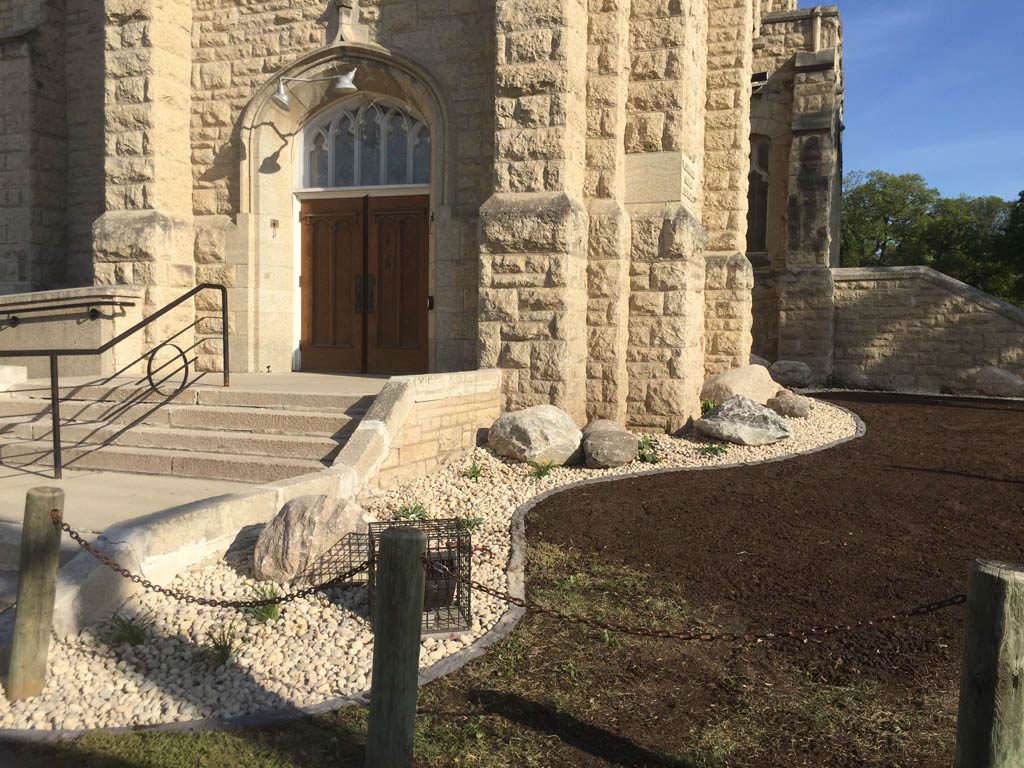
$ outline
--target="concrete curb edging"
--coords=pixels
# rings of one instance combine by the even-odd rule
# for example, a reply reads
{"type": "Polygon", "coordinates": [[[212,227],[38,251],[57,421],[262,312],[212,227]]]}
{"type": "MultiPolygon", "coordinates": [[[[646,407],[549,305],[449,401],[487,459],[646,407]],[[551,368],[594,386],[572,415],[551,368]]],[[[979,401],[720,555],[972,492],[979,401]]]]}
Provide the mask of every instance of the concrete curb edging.
{"type": "MultiPolygon", "coordinates": [[[[827,404],[849,415],[855,423],[854,434],[821,446],[764,460],[713,466],[667,468],[585,479],[552,488],[527,500],[516,509],[510,521],[510,554],[506,570],[507,590],[514,598],[525,599],[526,515],[550,497],[586,486],[665,474],[727,470],[781,462],[829,450],[862,437],[867,433],[867,426],[857,414],[832,402],[827,404]]],[[[301,717],[317,715],[356,705],[365,706],[369,700],[369,690],[322,702],[314,706],[260,712],[233,718],[210,718],[140,727],[102,728],[72,731],[0,730],[0,737],[15,742],[30,743],[51,742],[75,738],[91,733],[166,733],[263,727],[288,722],[301,717]]],[[[516,606],[509,606],[492,628],[467,647],[420,671],[419,686],[424,685],[459,669],[483,655],[485,651],[511,634],[526,613],[526,609],[516,606]]]]}

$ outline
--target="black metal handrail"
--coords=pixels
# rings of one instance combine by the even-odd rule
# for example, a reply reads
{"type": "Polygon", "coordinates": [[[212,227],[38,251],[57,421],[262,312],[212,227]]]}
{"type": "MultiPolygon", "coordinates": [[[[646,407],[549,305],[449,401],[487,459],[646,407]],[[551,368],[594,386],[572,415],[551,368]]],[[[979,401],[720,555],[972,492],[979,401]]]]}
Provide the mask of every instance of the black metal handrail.
{"type": "MultiPolygon", "coordinates": [[[[58,361],[59,357],[101,355],[205,290],[218,290],[221,296],[222,319],[223,387],[230,387],[230,367],[228,329],[228,301],[227,290],[224,285],[212,283],[202,283],[95,349],[34,349],[0,350],[0,357],[48,357],[50,361],[50,379],[54,479],[62,479],[62,467],[60,421],[59,372],[58,361]]],[[[164,396],[173,397],[187,386],[189,378],[188,369],[189,361],[185,352],[168,341],[160,344],[148,353],[147,378],[153,391],[163,394],[153,379],[154,370],[153,365],[155,354],[165,346],[173,347],[184,362],[184,380],[173,393],[164,396]]]]}

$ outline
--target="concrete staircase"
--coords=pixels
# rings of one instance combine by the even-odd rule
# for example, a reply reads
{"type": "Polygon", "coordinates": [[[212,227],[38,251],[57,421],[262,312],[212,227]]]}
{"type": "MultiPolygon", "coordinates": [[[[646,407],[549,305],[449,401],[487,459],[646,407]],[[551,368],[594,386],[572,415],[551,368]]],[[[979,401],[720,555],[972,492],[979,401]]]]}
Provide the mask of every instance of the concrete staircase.
{"type": "MultiPolygon", "coordinates": [[[[134,381],[64,387],[61,393],[63,466],[70,469],[97,470],[249,482],[269,482],[309,473],[329,466],[371,402],[372,396],[325,392],[248,390],[196,385],[169,399],[134,381]]],[[[34,466],[44,470],[52,464],[51,420],[48,390],[40,385],[0,395],[0,464],[16,467],[34,466]]]]}

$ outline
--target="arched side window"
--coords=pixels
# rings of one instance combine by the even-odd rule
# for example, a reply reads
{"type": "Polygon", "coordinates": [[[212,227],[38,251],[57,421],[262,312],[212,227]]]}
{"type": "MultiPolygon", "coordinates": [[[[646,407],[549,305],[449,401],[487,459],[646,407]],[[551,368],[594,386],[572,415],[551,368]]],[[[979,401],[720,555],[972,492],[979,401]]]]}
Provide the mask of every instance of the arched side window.
{"type": "Polygon", "coordinates": [[[306,188],[339,188],[427,184],[430,180],[430,130],[423,121],[402,107],[361,97],[345,102],[340,109],[316,121],[306,131],[306,152],[303,183],[306,188]]]}
{"type": "Polygon", "coordinates": [[[765,253],[767,249],[768,203],[770,174],[769,169],[771,146],[771,141],[767,136],[753,135],[751,141],[748,206],[747,253],[765,253]]]}

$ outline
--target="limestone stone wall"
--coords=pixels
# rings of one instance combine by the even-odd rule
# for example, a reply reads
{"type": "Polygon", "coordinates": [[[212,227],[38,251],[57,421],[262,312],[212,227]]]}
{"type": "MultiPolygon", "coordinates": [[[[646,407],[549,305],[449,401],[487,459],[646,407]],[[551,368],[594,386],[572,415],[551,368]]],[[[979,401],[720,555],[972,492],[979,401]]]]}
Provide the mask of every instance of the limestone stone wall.
{"type": "Polygon", "coordinates": [[[581,422],[586,416],[587,300],[587,258],[588,218],[583,199],[586,151],[587,6],[580,0],[498,0],[496,7],[497,48],[495,105],[498,118],[495,145],[495,193],[480,210],[479,366],[504,368],[505,407],[512,410],[548,402],[559,405],[581,422]]]}
{"type": "Polygon", "coordinates": [[[742,253],[726,254],[713,253],[706,256],[704,374],[708,377],[739,367],[748,365],[751,348],[751,320],[754,280],[750,263],[742,253]]]}
{"type": "Polygon", "coordinates": [[[63,42],[63,13],[56,2],[12,0],[0,4],[0,81],[5,85],[0,105],[0,293],[12,293],[66,285],[69,278],[65,255],[64,213],[66,201],[66,175],[64,75],[61,53],[63,42]]]}
{"type": "Polygon", "coordinates": [[[0,39],[0,81],[6,84],[4,97],[0,102],[0,291],[13,292],[32,290],[35,286],[30,263],[29,245],[32,240],[31,213],[31,180],[28,147],[30,140],[29,86],[32,76],[32,64],[29,41],[20,36],[16,38],[0,39]]]}
{"type": "Polygon", "coordinates": [[[686,206],[670,203],[661,205],[632,205],[631,280],[628,359],[629,387],[627,407],[629,423],[634,426],[673,432],[684,426],[689,419],[700,412],[699,393],[703,380],[704,293],[706,232],[686,206]]]}
{"type": "Polygon", "coordinates": [[[866,269],[834,269],[835,299],[835,378],[852,384],[885,388],[937,391],[946,386],[958,391],[968,389],[968,379],[979,367],[996,366],[1024,375],[1024,310],[1005,303],[938,272],[921,266],[866,269]]]}
{"type": "Polygon", "coordinates": [[[485,391],[462,394],[439,391],[431,398],[426,394],[418,395],[399,437],[391,446],[390,451],[377,477],[376,485],[381,488],[389,488],[429,475],[437,469],[468,454],[473,448],[486,443],[488,429],[501,414],[499,385],[485,391]]]}
{"type": "Polygon", "coordinates": [[[704,191],[700,183],[704,169],[704,148],[708,26],[708,0],[634,0],[630,5],[629,38],[630,67],[624,151],[631,157],[630,199],[638,204],[684,200],[699,214],[704,191]]]}
{"type": "Polygon", "coordinates": [[[761,78],[752,99],[751,133],[770,139],[767,253],[749,255],[755,267],[753,352],[769,359],[796,359],[808,363],[819,379],[826,377],[832,369],[832,276],[829,268],[838,264],[841,134],[843,108],[842,39],[837,8],[830,6],[799,10],[777,3],[762,15],[759,36],[754,44],[754,70],[761,78]]]}
{"type": "MultiPolygon", "coordinates": [[[[189,126],[192,6],[189,0],[129,0],[107,8],[104,38],[106,79],[104,108],[105,112],[104,213],[93,225],[92,242],[95,284],[145,286],[144,314],[154,313],[195,284],[189,126]]],[[[192,350],[193,305],[186,305],[145,329],[145,340],[152,346],[174,337],[181,348],[192,350]]]]}
{"type": "MultiPolygon", "coordinates": [[[[494,122],[494,5],[480,2],[426,3],[413,0],[363,0],[352,4],[354,18],[339,19],[335,3],[315,4],[276,0],[255,4],[229,0],[203,0],[194,3],[191,137],[192,141],[193,206],[197,219],[196,247],[197,279],[219,279],[233,286],[239,336],[250,350],[248,360],[239,357],[239,365],[277,370],[290,368],[293,347],[290,322],[281,323],[280,338],[265,332],[262,341],[256,335],[272,313],[291,311],[296,281],[290,247],[294,237],[291,204],[244,204],[238,169],[245,159],[239,148],[253,137],[239,135],[239,118],[256,91],[272,81],[275,72],[322,48],[342,30],[347,42],[377,44],[412,62],[431,77],[446,108],[446,125],[431,125],[434,153],[443,157],[443,178],[434,179],[431,204],[434,217],[432,342],[436,354],[432,364],[437,370],[461,370],[477,364],[478,212],[493,189],[494,122]],[[268,238],[260,257],[264,266],[252,268],[253,239],[268,238]],[[245,220],[249,214],[260,216],[256,223],[245,220]]],[[[296,185],[296,124],[278,120],[283,137],[274,148],[278,179],[269,181],[283,187],[282,201],[296,185]]],[[[296,113],[329,105],[323,90],[290,82],[296,113]]],[[[345,48],[336,50],[332,63],[336,70],[347,60],[345,48]]],[[[365,71],[356,81],[366,88],[365,71]]]]}
{"type": "Polygon", "coordinates": [[[492,369],[452,373],[391,377],[336,459],[334,469],[350,467],[355,476],[354,492],[358,493],[365,489],[392,487],[427,475],[446,463],[455,460],[486,440],[487,430],[501,413],[502,393],[502,372],[492,369]]]}

